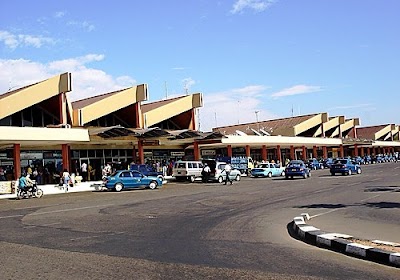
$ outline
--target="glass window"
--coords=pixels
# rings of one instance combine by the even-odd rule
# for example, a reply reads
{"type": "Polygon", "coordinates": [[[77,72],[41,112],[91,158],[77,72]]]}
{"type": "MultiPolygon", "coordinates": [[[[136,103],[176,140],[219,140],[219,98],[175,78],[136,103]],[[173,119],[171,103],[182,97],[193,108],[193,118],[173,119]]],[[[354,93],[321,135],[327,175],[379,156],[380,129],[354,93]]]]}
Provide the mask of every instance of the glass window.
{"type": "Polygon", "coordinates": [[[127,171],[123,172],[122,172],[120,176],[120,177],[129,178],[127,177],[132,177],[131,172],[127,171]]]}
{"type": "Polygon", "coordinates": [[[12,126],[14,126],[21,127],[22,125],[22,112],[18,112],[14,114],[13,114],[11,118],[12,118],[12,126]]]}
{"type": "Polygon", "coordinates": [[[112,152],[112,157],[118,157],[118,154],[119,150],[117,149],[113,149],[112,152]]]}
{"type": "Polygon", "coordinates": [[[35,127],[43,127],[43,116],[42,111],[38,108],[36,107],[32,107],[32,111],[33,125],[35,127]]]}
{"type": "Polygon", "coordinates": [[[132,171],[132,176],[135,177],[142,177],[142,174],[136,171],[134,171],[133,173],[132,171]]]}
{"type": "Polygon", "coordinates": [[[111,157],[111,150],[104,150],[105,157],[111,157]]]}
{"type": "Polygon", "coordinates": [[[7,116],[9,117],[6,117],[2,119],[0,119],[0,126],[11,126],[11,116],[7,116]]]}
{"type": "Polygon", "coordinates": [[[88,150],[88,156],[92,158],[94,158],[96,153],[95,154],[95,150],[88,150]]]}
{"type": "Polygon", "coordinates": [[[96,157],[99,158],[103,158],[103,150],[98,150],[94,151],[96,152],[96,157]]]}
{"type": "Polygon", "coordinates": [[[80,150],[80,157],[83,158],[87,158],[87,150],[80,150]]]}

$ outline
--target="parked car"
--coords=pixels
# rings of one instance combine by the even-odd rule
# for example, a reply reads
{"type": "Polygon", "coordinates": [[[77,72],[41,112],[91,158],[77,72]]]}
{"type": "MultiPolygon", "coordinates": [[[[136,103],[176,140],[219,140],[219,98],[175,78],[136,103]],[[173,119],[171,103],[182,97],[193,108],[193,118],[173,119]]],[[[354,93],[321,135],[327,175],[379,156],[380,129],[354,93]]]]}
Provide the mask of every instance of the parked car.
{"type": "Polygon", "coordinates": [[[203,163],[200,161],[178,161],[174,163],[172,175],[177,181],[181,181],[188,180],[193,183],[196,179],[201,179],[201,174],[203,167],[203,163]]]}
{"type": "Polygon", "coordinates": [[[162,172],[160,172],[156,171],[154,167],[150,165],[142,164],[131,164],[130,166],[130,170],[134,170],[138,171],[147,176],[153,176],[160,177],[162,180],[163,178],[162,172]]]}
{"type": "Polygon", "coordinates": [[[337,172],[343,175],[361,174],[362,173],[361,166],[354,161],[349,158],[340,158],[335,160],[330,169],[330,172],[333,177],[337,172]]]}
{"type": "MultiPolygon", "coordinates": [[[[211,171],[209,178],[210,181],[216,181],[220,183],[224,182],[226,178],[226,175],[224,171],[225,167],[227,163],[225,162],[221,162],[217,160],[213,159],[204,159],[206,160],[202,160],[203,164],[207,163],[210,167],[211,171]]],[[[231,165],[232,169],[230,173],[229,178],[232,180],[240,181],[242,174],[240,169],[234,168],[232,164],[231,165]]]]}
{"type": "Polygon", "coordinates": [[[372,161],[371,156],[367,155],[365,156],[364,157],[364,164],[369,165],[367,164],[371,164],[372,161]]]}
{"type": "Polygon", "coordinates": [[[309,167],[301,160],[293,160],[289,162],[290,163],[286,166],[285,173],[285,178],[287,179],[292,178],[298,176],[305,178],[309,177],[311,176],[311,172],[309,167]]]}
{"type": "Polygon", "coordinates": [[[322,161],[324,168],[330,168],[333,162],[333,159],[332,158],[329,158],[325,159],[322,161]]]}
{"type": "Polygon", "coordinates": [[[358,156],[354,158],[353,161],[354,161],[358,164],[360,165],[365,164],[364,158],[360,156],[358,156]]]}
{"type": "Polygon", "coordinates": [[[272,163],[261,163],[256,167],[252,169],[250,173],[252,177],[268,177],[285,176],[285,167],[280,166],[280,164],[272,163]]]}
{"type": "Polygon", "coordinates": [[[103,186],[109,189],[114,190],[118,192],[124,189],[139,188],[146,188],[155,189],[162,186],[163,182],[161,178],[154,176],[147,176],[143,174],[138,171],[132,170],[134,171],[126,170],[120,170],[115,172],[109,176],[107,176],[103,182],[103,186]]]}
{"type": "Polygon", "coordinates": [[[316,158],[312,158],[312,159],[307,160],[306,164],[311,170],[324,169],[324,167],[323,163],[319,162],[316,158]]]}

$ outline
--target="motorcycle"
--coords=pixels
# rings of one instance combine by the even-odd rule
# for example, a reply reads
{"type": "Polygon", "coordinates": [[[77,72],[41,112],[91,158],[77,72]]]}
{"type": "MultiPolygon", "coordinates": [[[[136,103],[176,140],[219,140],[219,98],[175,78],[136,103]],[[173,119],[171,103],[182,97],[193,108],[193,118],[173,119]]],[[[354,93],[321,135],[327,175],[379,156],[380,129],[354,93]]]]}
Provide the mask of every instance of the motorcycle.
{"type": "Polygon", "coordinates": [[[28,188],[22,189],[18,189],[17,195],[17,199],[29,198],[33,197],[40,198],[43,196],[43,190],[39,188],[38,188],[36,183],[33,184],[33,185],[28,188]]]}

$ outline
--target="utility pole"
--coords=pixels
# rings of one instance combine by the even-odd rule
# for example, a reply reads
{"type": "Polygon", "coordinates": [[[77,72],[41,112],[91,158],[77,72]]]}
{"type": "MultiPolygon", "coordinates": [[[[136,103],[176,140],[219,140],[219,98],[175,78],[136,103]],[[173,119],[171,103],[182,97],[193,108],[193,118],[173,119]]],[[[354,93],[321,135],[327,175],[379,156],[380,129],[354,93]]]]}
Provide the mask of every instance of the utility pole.
{"type": "Polygon", "coordinates": [[[258,113],[261,111],[257,110],[255,111],[257,126],[257,131],[259,131],[259,124],[258,113]]]}
{"type": "Polygon", "coordinates": [[[165,94],[166,100],[168,97],[168,92],[167,83],[165,80],[165,94]]]}

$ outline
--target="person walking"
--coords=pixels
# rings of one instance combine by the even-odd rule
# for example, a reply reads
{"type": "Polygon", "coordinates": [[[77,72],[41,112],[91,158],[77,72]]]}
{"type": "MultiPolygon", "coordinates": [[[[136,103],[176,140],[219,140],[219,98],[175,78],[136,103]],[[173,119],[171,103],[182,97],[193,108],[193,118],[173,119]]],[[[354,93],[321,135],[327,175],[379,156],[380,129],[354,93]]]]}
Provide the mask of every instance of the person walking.
{"type": "Polygon", "coordinates": [[[68,190],[69,185],[71,180],[71,177],[68,171],[66,170],[68,169],[64,169],[62,176],[63,184],[63,186],[65,190],[66,193],[68,190]]]}
{"type": "Polygon", "coordinates": [[[226,175],[225,181],[224,185],[227,185],[228,181],[229,181],[232,186],[232,180],[230,178],[230,174],[232,169],[230,164],[228,163],[227,163],[224,168],[224,171],[226,175]]]}

